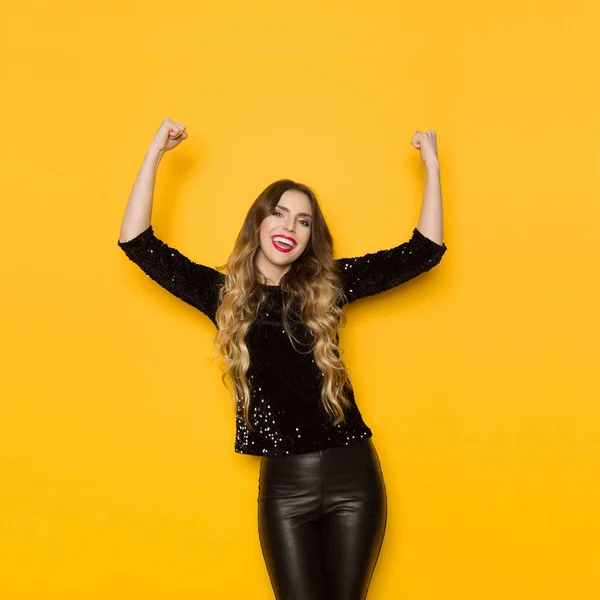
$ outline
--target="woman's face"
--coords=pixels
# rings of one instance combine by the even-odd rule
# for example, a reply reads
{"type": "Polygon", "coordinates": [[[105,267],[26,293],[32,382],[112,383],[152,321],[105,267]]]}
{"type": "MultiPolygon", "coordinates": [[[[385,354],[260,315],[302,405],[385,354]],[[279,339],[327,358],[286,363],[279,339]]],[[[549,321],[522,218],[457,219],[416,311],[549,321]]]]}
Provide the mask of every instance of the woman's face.
{"type": "Polygon", "coordinates": [[[282,195],[272,213],[264,218],[260,227],[260,244],[259,261],[262,265],[262,272],[268,275],[267,270],[283,273],[287,271],[286,266],[290,265],[302,254],[308,243],[311,235],[312,221],[312,212],[310,198],[305,194],[297,190],[287,190],[282,195]],[[285,243],[282,237],[292,243],[285,243]]]}

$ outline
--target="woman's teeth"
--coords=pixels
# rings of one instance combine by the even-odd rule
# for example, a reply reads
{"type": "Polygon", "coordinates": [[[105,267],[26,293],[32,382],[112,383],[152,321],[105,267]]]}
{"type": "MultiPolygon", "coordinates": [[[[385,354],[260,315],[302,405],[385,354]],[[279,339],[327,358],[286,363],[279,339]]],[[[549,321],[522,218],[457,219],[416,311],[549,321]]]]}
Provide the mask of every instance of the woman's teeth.
{"type": "Polygon", "coordinates": [[[294,247],[293,243],[286,239],[275,235],[272,239],[274,246],[279,250],[284,252],[288,252],[294,247]]]}

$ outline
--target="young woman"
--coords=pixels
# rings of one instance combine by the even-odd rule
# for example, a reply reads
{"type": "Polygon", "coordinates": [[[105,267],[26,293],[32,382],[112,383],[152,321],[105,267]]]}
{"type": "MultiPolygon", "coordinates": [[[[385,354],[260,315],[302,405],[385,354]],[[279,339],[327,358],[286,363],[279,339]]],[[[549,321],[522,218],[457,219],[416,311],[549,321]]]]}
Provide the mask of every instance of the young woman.
{"type": "Polygon", "coordinates": [[[384,537],[387,518],[387,499],[383,475],[370,430],[361,417],[339,346],[338,328],[345,323],[344,307],[351,302],[391,289],[436,266],[447,249],[442,240],[442,207],[435,131],[416,132],[411,144],[419,149],[426,167],[427,179],[419,224],[408,242],[356,258],[333,259],[333,239],[313,191],[307,186],[284,178],[269,185],[251,205],[226,264],[215,269],[192,261],[156,237],[150,224],[156,171],[163,155],[188,137],[184,125],[165,118],[151,144],[128,201],[118,243],[127,256],[164,288],[203,313],[216,325],[215,354],[223,358],[223,381],[233,383],[237,428],[234,450],[239,453],[261,456],[258,495],[258,526],[262,552],[277,600],[364,600],[384,537]]]}

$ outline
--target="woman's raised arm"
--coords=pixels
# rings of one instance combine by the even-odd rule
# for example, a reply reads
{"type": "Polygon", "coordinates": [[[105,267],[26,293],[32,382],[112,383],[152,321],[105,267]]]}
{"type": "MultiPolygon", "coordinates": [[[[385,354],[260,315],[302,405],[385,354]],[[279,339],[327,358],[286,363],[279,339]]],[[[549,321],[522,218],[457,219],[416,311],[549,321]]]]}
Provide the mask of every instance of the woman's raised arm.
{"type": "Polygon", "coordinates": [[[419,150],[425,169],[426,180],[418,227],[413,229],[412,236],[409,240],[392,248],[370,253],[359,257],[338,259],[341,268],[343,289],[349,303],[359,299],[379,293],[395,287],[430,269],[439,263],[447,248],[442,241],[443,226],[442,219],[442,201],[436,131],[432,129],[425,132],[417,130],[410,143],[419,150]]]}
{"type": "Polygon", "coordinates": [[[347,297],[348,303],[389,290],[413,278],[437,265],[440,261],[447,248],[445,244],[438,244],[425,236],[415,227],[410,240],[390,249],[384,249],[358,257],[337,259],[341,269],[343,291],[347,297]]]}
{"type": "Polygon", "coordinates": [[[156,173],[161,160],[165,152],[174,148],[182,141],[188,137],[185,131],[185,126],[165,117],[146,153],[144,161],[133,186],[125,211],[121,227],[119,242],[125,242],[131,240],[149,227],[151,223],[151,219],[156,173]]]}
{"type": "Polygon", "coordinates": [[[224,283],[225,275],[211,267],[194,262],[181,253],[158,238],[154,233],[153,227],[149,226],[146,230],[127,242],[118,242],[119,247],[124,251],[128,258],[142,269],[147,275],[170,293],[204,313],[216,324],[215,317],[218,304],[218,295],[220,286],[224,283]]]}
{"type": "Polygon", "coordinates": [[[187,137],[185,126],[165,118],[147,152],[129,198],[122,224],[118,244],[130,260],[139,266],[147,275],[172,294],[204,313],[214,322],[218,301],[218,290],[225,276],[215,269],[192,261],[177,250],[156,237],[151,222],[153,195],[157,170],[161,159],[165,152],[174,148],[187,137]]]}

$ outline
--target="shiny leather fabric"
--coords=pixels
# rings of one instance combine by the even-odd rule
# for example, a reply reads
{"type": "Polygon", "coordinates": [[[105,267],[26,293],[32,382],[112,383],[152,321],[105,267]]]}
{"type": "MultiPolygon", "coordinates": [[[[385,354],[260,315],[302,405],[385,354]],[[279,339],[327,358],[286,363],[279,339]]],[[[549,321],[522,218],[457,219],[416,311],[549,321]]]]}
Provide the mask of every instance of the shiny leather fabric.
{"type": "Polygon", "coordinates": [[[260,542],[268,573],[277,600],[361,600],[365,598],[384,538],[387,519],[387,498],[384,480],[378,456],[371,438],[350,445],[301,454],[261,457],[258,502],[258,519],[260,542]]]}

